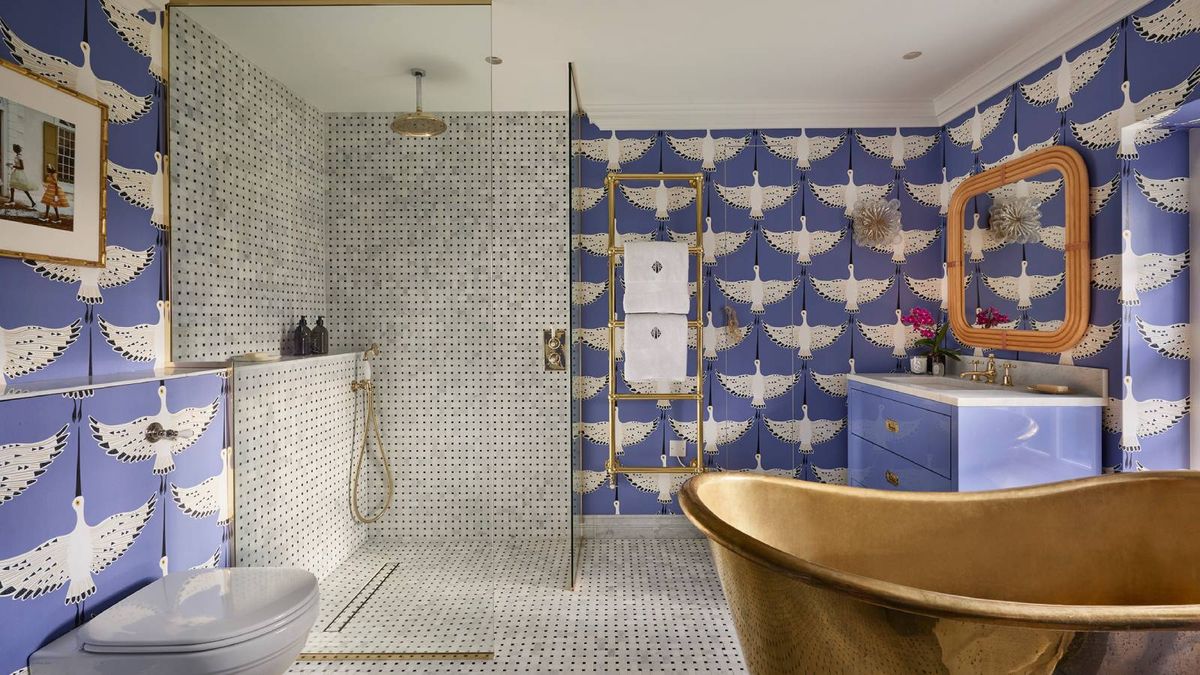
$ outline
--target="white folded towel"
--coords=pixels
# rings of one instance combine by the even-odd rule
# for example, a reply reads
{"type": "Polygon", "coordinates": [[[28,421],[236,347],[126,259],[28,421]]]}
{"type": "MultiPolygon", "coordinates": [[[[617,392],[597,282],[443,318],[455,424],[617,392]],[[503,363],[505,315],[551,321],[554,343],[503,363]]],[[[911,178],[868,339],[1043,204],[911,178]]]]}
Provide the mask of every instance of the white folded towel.
{"type": "Polygon", "coordinates": [[[686,243],[666,242],[629,242],[624,245],[624,278],[625,282],[623,306],[626,313],[652,313],[687,314],[690,307],[690,291],[688,282],[689,254],[686,243]]]}
{"type": "Polygon", "coordinates": [[[682,314],[627,314],[625,319],[624,352],[624,376],[628,381],[646,380],[664,380],[677,381],[687,378],[688,334],[687,317],[682,314]]]}

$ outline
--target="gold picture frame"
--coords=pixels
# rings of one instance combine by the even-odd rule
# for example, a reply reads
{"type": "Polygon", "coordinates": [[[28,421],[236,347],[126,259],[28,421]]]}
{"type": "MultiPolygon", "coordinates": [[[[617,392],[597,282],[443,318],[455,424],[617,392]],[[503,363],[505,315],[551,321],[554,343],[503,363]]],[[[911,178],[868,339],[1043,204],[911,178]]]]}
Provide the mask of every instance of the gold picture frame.
{"type": "MultiPolygon", "coordinates": [[[[83,95],[13,63],[0,59],[0,154],[10,166],[5,166],[0,183],[5,209],[0,210],[0,256],[11,257],[87,267],[105,266],[107,180],[108,108],[104,103],[83,95]],[[23,157],[17,162],[13,138],[16,129],[24,139],[31,134],[29,125],[38,123],[42,130],[61,129],[53,154],[55,164],[43,168],[41,159],[32,165],[23,157]],[[37,215],[46,204],[31,195],[35,189],[44,197],[52,190],[55,220],[40,221],[37,215]],[[58,175],[70,167],[70,194],[59,184],[58,175]],[[32,202],[32,214],[16,213],[27,209],[15,198],[22,193],[32,202]],[[21,109],[22,128],[17,128],[12,112],[21,109]],[[23,174],[14,180],[13,172],[21,165],[23,174]],[[42,179],[30,178],[31,173],[42,179]]],[[[42,146],[41,157],[50,156],[42,146]]],[[[47,136],[37,141],[44,147],[47,136]]]]}

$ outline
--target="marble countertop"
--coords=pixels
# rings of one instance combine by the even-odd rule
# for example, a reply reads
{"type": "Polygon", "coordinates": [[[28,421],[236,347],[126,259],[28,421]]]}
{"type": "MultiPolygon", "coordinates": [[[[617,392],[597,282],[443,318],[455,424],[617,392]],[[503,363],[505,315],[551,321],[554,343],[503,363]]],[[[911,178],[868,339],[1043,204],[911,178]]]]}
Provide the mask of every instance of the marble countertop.
{"type": "Polygon", "coordinates": [[[1104,406],[1106,402],[1103,397],[1087,394],[1050,395],[1028,391],[1022,383],[1011,387],[970,382],[954,377],[892,373],[874,374],[848,374],[848,382],[857,382],[921,398],[959,407],[1081,407],[1104,406]]]}

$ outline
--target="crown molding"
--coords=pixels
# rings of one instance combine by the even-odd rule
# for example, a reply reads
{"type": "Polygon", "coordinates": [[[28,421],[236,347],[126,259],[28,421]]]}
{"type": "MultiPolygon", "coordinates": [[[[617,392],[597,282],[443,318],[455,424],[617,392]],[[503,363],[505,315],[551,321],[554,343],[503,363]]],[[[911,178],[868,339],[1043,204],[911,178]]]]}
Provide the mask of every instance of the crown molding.
{"type": "Polygon", "coordinates": [[[1016,82],[1146,5],[1151,0],[1090,0],[1077,11],[1061,13],[1040,24],[1022,38],[934,98],[932,105],[939,125],[947,123],[979,103],[1009,87],[1016,82]]]}
{"type": "Polygon", "coordinates": [[[589,104],[586,109],[589,119],[601,129],[615,131],[661,129],[733,129],[881,127],[939,127],[931,102],[917,100],[875,101],[786,102],[758,104],[742,103],[648,104],[589,104]]]}
{"type": "Polygon", "coordinates": [[[1040,24],[1019,40],[929,101],[912,99],[891,101],[881,100],[754,103],[640,104],[593,104],[585,108],[589,117],[600,129],[618,131],[661,129],[725,129],[881,127],[932,127],[944,125],[982,101],[1010,87],[1015,83],[1148,4],[1149,0],[1088,0],[1079,10],[1061,13],[1040,24]]]}

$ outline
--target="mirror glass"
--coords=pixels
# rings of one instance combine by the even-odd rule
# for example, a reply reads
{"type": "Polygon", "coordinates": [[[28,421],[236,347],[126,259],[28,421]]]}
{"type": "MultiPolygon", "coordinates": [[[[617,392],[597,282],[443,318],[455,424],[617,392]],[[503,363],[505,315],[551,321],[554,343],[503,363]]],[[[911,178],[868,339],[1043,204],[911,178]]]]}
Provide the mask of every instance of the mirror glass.
{"type": "Polygon", "coordinates": [[[1064,176],[1056,168],[1028,178],[1011,182],[974,197],[968,205],[964,226],[964,250],[966,269],[966,290],[962,309],[966,323],[981,328],[1046,331],[1058,330],[1066,315],[1064,282],[1066,269],[1064,176]]]}

